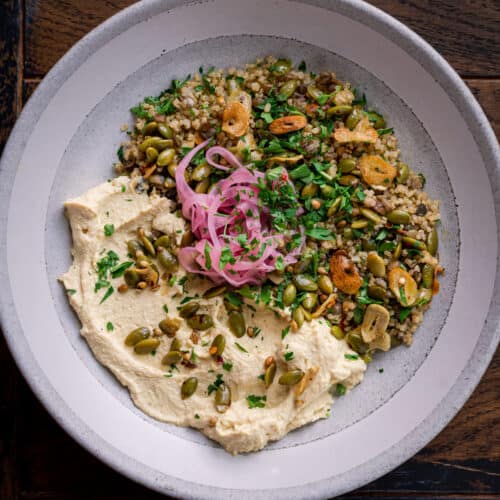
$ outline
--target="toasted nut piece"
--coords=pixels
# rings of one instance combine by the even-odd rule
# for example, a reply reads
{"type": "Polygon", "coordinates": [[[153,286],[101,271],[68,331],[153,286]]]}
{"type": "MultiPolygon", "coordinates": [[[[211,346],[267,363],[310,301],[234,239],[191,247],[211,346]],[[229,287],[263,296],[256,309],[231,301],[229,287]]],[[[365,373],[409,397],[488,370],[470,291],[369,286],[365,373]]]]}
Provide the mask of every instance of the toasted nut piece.
{"type": "Polygon", "coordinates": [[[352,131],[348,128],[344,126],[337,128],[334,133],[333,136],[336,141],[340,143],[358,142],[375,143],[378,138],[378,133],[371,125],[367,117],[363,117],[357,124],[352,131]]]}
{"type": "Polygon", "coordinates": [[[355,265],[348,257],[346,251],[338,250],[332,257],[330,261],[330,271],[333,282],[338,289],[347,294],[355,294],[360,288],[362,284],[362,280],[355,265]]]}
{"type": "Polygon", "coordinates": [[[397,169],[388,163],[379,156],[373,155],[364,155],[359,162],[359,167],[363,181],[372,186],[387,187],[391,184],[393,180],[397,175],[397,169]]]}
{"type": "Polygon", "coordinates": [[[272,364],[276,361],[275,360],[274,356],[268,356],[265,360],[264,364],[265,368],[267,368],[272,364]]]}
{"type": "Polygon", "coordinates": [[[303,402],[297,398],[299,397],[311,383],[319,371],[319,366],[315,366],[308,369],[304,377],[300,380],[295,389],[295,405],[298,406],[303,402]]]}
{"type": "Polygon", "coordinates": [[[386,333],[390,318],[390,314],[386,308],[377,304],[370,304],[366,309],[361,327],[361,332],[363,340],[367,343],[370,343],[377,339],[381,339],[386,333]]]}
{"type": "Polygon", "coordinates": [[[270,165],[279,164],[292,165],[297,163],[303,159],[303,155],[297,155],[293,156],[278,156],[272,157],[267,160],[267,165],[272,166],[270,165]]]}
{"type": "Polygon", "coordinates": [[[395,267],[389,271],[388,278],[389,286],[392,292],[401,305],[405,306],[413,306],[416,300],[418,292],[418,288],[416,283],[412,276],[406,271],[400,267],[395,267]]]}
{"type": "Polygon", "coordinates": [[[276,135],[280,135],[295,131],[300,130],[306,126],[307,120],[304,116],[300,115],[289,115],[274,120],[269,126],[270,132],[276,135]]]}
{"type": "Polygon", "coordinates": [[[245,134],[248,128],[250,119],[250,114],[246,107],[240,101],[233,101],[226,107],[223,113],[223,121],[222,130],[235,137],[240,137],[245,134]]]}

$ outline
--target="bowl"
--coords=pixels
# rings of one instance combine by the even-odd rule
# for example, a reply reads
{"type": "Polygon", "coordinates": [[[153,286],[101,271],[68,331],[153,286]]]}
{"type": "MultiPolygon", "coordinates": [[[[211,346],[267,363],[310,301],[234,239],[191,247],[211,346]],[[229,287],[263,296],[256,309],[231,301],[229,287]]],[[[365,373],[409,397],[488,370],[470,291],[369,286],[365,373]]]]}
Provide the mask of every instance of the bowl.
{"type": "Polygon", "coordinates": [[[356,1],[286,0],[214,0],[191,2],[151,0],[131,6],[98,27],[67,53],[42,82],[17,122],[2,157],[0,173],[0,272],[4,286],[0,302],[1,318],[8,344],[24,376],[50,413],[82,445],[116,470],[158,491],[183,498],[323,498],[351,490],[377,478],[409,458],[441,431],[473,391],[499,342],[498,215],[500,211],[498,143],[480,107],[459,77],[432,48],[402,24],[371,6],[356,1]],[[300,429],[257,453],[233,457],[195,431],[156,422],[134,407],[126,390],[95,359],[79,333],[80,326],[57,279],[70,265],[71,238],[61,203],[112,176],[118,144],[124,139],[119,127],[130,119],[127,111],[146,95],[157,95],[173,80],[197,71],[200,66],[235,67],[268,53],[306,62],[310,71],[335,70],[340,79],[350,81],[385,115],[398,136],[403,159],[426,177],[429,195],[441,200],[441,260],[446,270],[440,291],[409,349],[399,348],[377,358],[370,366],[364,383],[334,405],[331,418],[300,429]]]}

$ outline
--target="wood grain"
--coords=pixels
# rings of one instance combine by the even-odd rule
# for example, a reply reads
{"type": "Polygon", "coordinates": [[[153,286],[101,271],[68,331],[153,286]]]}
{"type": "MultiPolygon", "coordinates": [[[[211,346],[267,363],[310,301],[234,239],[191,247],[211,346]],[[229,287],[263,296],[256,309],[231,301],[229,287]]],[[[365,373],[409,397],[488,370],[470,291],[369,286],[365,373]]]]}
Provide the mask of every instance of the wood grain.
{"type": "MultiPolygon", "coordinates": [[[[0,337],[0,499],[123,500],[158,500],[166,498],[130,481],[106,466],[71,439],[45,411],[22,378],[5,346],[5,342],[0,337]]],[[[389,474],[358,490],[342,497],[347,499],[408,500],[492,500],[500,497],[500,353],[498,351],[485,376],[465,406],[445,429],[417,455],[389,474]]],[[[134,0],[0,0],[0,150],[23,103],[27,101],[43,76],[70,47],[91,29],[122,8],[131,4],[134,0]]],[[[500,132],[500,43],[498,29],[500,21],[500,2],[495,0],[371,0],[372,3],[406,23],[442,53],[464,78],[490,119],[498,136],[500,132]]]]}

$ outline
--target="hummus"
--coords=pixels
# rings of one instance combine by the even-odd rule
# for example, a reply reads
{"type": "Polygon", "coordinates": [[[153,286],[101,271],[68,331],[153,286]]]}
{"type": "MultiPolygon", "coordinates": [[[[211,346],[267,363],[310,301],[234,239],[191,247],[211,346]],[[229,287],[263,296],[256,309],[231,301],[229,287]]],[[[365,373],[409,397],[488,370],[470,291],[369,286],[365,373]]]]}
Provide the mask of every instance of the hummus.
{"type": "Polygon", "coordinates": [[[174,236],[179,244],[184,228],[184,220],[171,213],[173,203],[165,198],[136,193],[130,186],[128,177],[121,177],[91,189],[81,196],[67,201],[65,205],[73,236],[73,264],[67,273],[61,278],[68,292],[69,299],[82,324],[81,332],[98,360],[112,371],[119,381],[129,389],[133,401],[142,411],[161,421],[195,428],[219,443],[230,453],[250,452],[261,449],[270,441],[279,439],[295,428],[328,416],[333,397],[331,388],[340,383],[348,390],[362,380],[366,365],[347,344],[334,338],[324,320],[307,321],[297,332],[287,331],[291,316],[287,310],[277,312],[256,303],[243,309],[247,326],[253,326],[257,336],[236,338],[229,329],[227,313],[221,296],[209,299],[200,298],[204,291],[212,286],[208,281],[189,276],[180,268],[171,279],[161,279],[157,289],[117,291],[124,278],[108,278],[108,283],[96,288],[98,262],[112,250],[122,264],[132,260],[127,255],[127,241],[134,239],[140,226],[148,233],[154,230],[174,236]],[[164,335],[157,337],[161,342],[155,352],[144,355],[137,354],[123,342],[130,332],[138,327],[156,328],[162,319],[178,317],[178,307],[186,297],[195,297],[201,306],[199,311],[212,316],[214,326],[208,330],[194,332],[183,319],[176,336],[185,352],[190,354],[189,366],[179,364],[174,368],[162,364],[161,360],[169,350],[172,339],[164,335]],[[217,413],[214,403],[214,393],[208,389],[220,377],[231,390],[232,403],[225,413],[217,413]],[[306,374],[299,384],[292,386],[278,385],[278,379],[283,372],[299,369],[306,374]],[[208,351],[216,334],[223,334],[226,340],[223,361],[214,359],[208,351]],[[270,355],[275,359],[277,368],[274,381],[267,390],[262,378],[265,361],[270,355]],[[188,377],[198,378],[197,389],[190,398],[181,399],[181,386],[188,377]]]}

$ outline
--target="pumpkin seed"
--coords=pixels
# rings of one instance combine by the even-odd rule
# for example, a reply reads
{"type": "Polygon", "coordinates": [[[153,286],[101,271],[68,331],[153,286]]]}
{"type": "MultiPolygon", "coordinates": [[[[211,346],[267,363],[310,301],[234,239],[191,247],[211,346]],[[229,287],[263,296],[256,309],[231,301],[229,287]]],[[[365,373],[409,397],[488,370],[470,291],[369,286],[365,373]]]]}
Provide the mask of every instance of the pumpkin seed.
{"type": "Polygon", "coordinates": [[[416,249],[421,251],[426,250],[426,246],[424,242],[415,239],[410,237],[404,236],[402,238],[402,242],[404,246],[416,249]]]}
{"type": "Polygon", "coordinates": [[[145,152],[148,147],[154,147],[157,151],[162,151],[167,148],[173,146],[173,141],[169,139],[162,139],[158,137],[151,137],[146,139],[140,143],[139,148],[140,152],[145,152]]]}
{"type": "Polygon", "coordinates": [[[181,387],[181,397],[182,399],[186,399],[192,396],[196,390],[197,388],[198,383],[198,379],[195,377],[190,377],[184,381],[181,387]]]}
{"type": "Polygon", "coordinates": [[[339,208],[342,201],[342,197],[340,196],[338,197],[337,197],[329,208],[327,212],[328,217],[333,217],[331,216],[335,215],[339,208]]]}
{"type": "Polygon", "coordinates": [[[352,229],[363,229],[367,227],[369,223],[368,220],[364,219],[357,219],[352,221],[351,226],[352,229]]]}
{"type": "Polygon", "coordinates": [[[326,294],[331,294],[333,291],[333,284],[329,276],[325,275],[320,275],[318,278],[318,286],[320,290],[326,294]]]}
{"type": "Polygon", "coordinates": [[[363,250],[369,252],[367,251],[372,251],[376,250],[377,246],[376,242],[372,240],[364,239],[363,239],[361,243],[363,250]]]}
{"type": "Polygon", "coordinates": [[[316,184],[311,183],[304,186],[301,191],[301,197],[304,198],[312,197],[316,195],[318,190],[318,185],[316,184]]]}
{"type": "Polygon", "coordinates": [[[181,343],[179,339],[178,338],[174,338],[171,343],[169,351],[181,351],[181,343]]]}
{"type": "Polygon", "coordinates": [[[436,229],[435,225],[429,234],[427,240],[427,248],[429,252],[432,256],[435,256],[437,252],[438,248],[438,236],[437,227],[436,229]]]}
{"type": "Polygon", "coordinates": [[[408,224],[410,221],[410,215],[407,211],[399,210],[395,209],[397,210],[393,210],[386,214],[387,220],[392,223],[395,224],[408,224]]]}
{"type": "Polygon", "coordinates": [[[293,312],[292,316],[294,321],[296,322],[298,327],[300,328],[303,324],[305,320],[304,313],[304,309],[300,306],[298,306],[293,312]]]}
{"type": "Polygon", "coordinates": [[[127,243],[127,248],[129,253],[131,257],[135,259],[136,257],[137,252],[143,252],[143,248],[141,244],[138,240],[129,240],[127,243]]]}
{"type": "Polygon", "coordinates": [[[432,287],[434,280],[434,268],[433,266],[429,264],[425,264],[423,267],[422,272],[422,286],[427,289],[432,289],[432,287]]]}
{"type": "Polygon", "coordinates": [[[312,257],[309,255],[307,255],[293,265],[293,273],[296,274],[301,274],[305,272],[312,262],[312,257]]]}
{"type": "Polygon", "coordinates": [[[214,326],[213,320],[211,316],[207,314],[196,314],[191,316],[186,319],[187,322],[190,327],[196,330],[206,330],[214,326]]]}
{"type": "Polygon", "coordinates": [[[157,349],[160,344],[160,340],[156,338],[148,338],[143,340],[142,340],[134,345],[134,349],[135,353],[140,354],[148,354],[157,349]]]}
{"type": "Polygon", "coordinates": [[[224,351],[226,343],[226,340],[224,335],[220,334],[218,334],[214,339],[211,345],[211,347],[209,351],[212,356],[221,356],[224,351]]]}
{"type": "Polygon", "coordinates": [[[353,240],[354,238],[354,234],[352,228],[344,228],[343,233],[343,238],[347,240],[353,240]]]}
{"type": "Polygon", "coordinates": [[[178,262],[176,257],[168,250],[163,247],[158,247],[158,261],[163,268],[164,268],[167,273],[172,273],[178,270],[178,262]]]}
{"type": "Polygon", "coordinates": [[[155,248],[158,249],[158,247],[162,247],[166,249],[170,248],[171,242],[171,237],[168,235],[164,234],[155,240],[154,245],[155,248]]]}
{"type": "Polygon", "coordinates": [[[211,298],[222,295],[227,289],[226,285],[217,285],[206,290],[203,294],[203,298],[211,298]]]}
{"type": "Polygon", "coordinates": [[[345,335],[341,327],[337,325],[332,325],[330,329],[331,333],[336,339],[341,340],[343,339],[345,335]]]}
{"type": "Polygon", "coordinates": [[[367,257],[367,266],[370,271],[374,276],[379,277],[384,277],[386,273],[386,267],[383,259],[375,252],[370,252],[367,257]]]}
{"type": "Polygon", "coordinates": [[[124,279],[126,284],[130,287],[135,288],[142,278],[138,272],[135,268],[129,268],[124,271],[124,279]]]}
{"type": "Polygon", "coordinates": [[[137,344],[137,343],[150,337],[151,333],[149,329],[145,327],[138,327],[130,332],[125,339],[125,344],[128,346],[133,346],[137,344]]]}
{"type": "Polygon", "coordinates": [[[293,276],[293,281],[298,290],[305,291],[313,292],[318,289],[318,285],[313,278],[307,275],[303,274],[298,274],[293,276]]]}
{"type": "Polygon", "coordinates": [[[181,320],[177,318],[165,318],[159,322],[159,329],[169,337],[174,337],[176,333],[179,329],[181,325],[181,320]]]}
{"type": "Polygon", "coordinates": [[[145,235],[141,235],[140,237],[140,241],[147,255],[155,256],[156,254],[156,249],[155,249],[153,244],[149,238],[145,235]]]}
{"type": "Polygon", "coordinates": [[[211,173],[212,170],[210,166],[206,163],[202,163],[197,166],[194,169],[191,177],[193,181],[201,181],[207,178],[208,178],[211,173]]]}
{"type": "Polygon", "coordinates": [[[169,177],[166,177],[164,182],[163,184],[166,189],[172,189],[176,187],[176,182],[173,178],[169,177]]]}
{"type": "Polygon", "coordinates": [[[338,180],[338,183],[343,186],[354,186],[358,184],[359,180],[356,176],[349,174],[346,175],[342,175],[338,180]]]}
{"type": "Polygon", "coordinates": [[[183,355],[180,351],[176,351],[172,350],[165,354],[165,355],[161,361],[163,365],[172,365],[176,364],[182,360],[183,356],[183,355]]]}
{"type": "Polygon", "coordinates": [[[210,186],[210,182],[208,179],[204,179],[196,184],[194,191],[199,194],[203,194],[207,193],[210,186]]]}
{"type": "Polygon", "coordinates": [[[215,395],[215,407],[217,412],[222,413],[226,412],[231,404],[231,391],[229,387],[224,383],[217,388],[215,395]]]}
{"type": "Polygon", "coordinates": [[[400,258],[402,250],[402,243],[400,239],[397,243],[393,253],[393,256],[394,260],[398,260],[400,258]]]}
{"type": "Polygon", "coordinates": [[[229,315],[229,328],[234,335],[238,338],[242,337],[246,331],[246,327],[245,320],[243,314],[239,311],[232,311],[229,315]]]}
{"type": "Polygon", "coordinates": [[[347,174],[353,171],[356,167],[357,162],[356,158],[343,158],[339,161],[338,165],[338,169],[340,173],[345,174],[347,174]]]}
{"type": "Polygon", "coordinates": [[[193,243],[194,239],[194,235],[190,229],[184,232],[181,238],[180,246],[183,247],[189,246],[193,243]]]}
{"type": "Polygon", "coordinates": [[[265,387],[268,388],[272,383],[275,377],[276,371],[276,362],[275,364],[274,362],[269,365],[265,371],[264,375],[264,379],[265,387]]]}
{"type": "Polygon", "coordinates": [[[296,369],[298,370],[293,370],[285,372],[281,375],[278,381],[280,385],[290,386],[295,385],[301,381],[304,376],[304,372],[302,370],[296,369]]]}
{"type": "Polygon", "coordinates": [[[375,212],[374,211],[363,207],[359,209],[361,214],[364,217],[375,224],[380,224],[381,220],[380,216],[375,212]]]}
{"type": "Polygon", "coordinates": [[[148,147],[146,150],[146,158],[149,164],[150,163],[154,163],[158,157],[159,153],[158,152],[155,148],[151,147],[148,147]]]}
{"type": "Polygon", "coordinates": [[[285,306],[289,306],[295,301],[297,293],[297,289],[293,283],[289,283],[286,287],[283,293],[283,302],[285,306]]]}
{"type": "Polygon", "coordinates": [[[191,301],[181,306],[178,310],[178,314],[183,318],[188,318],[194,315],[198,310],[200,306],[199,303],[191,301]]]}
{"type": "Polygon", "coordinates": [[[177,165],[178,164],[172,163],[168,165],[167,170],[170,176],[175,179],[177,167],[177,165]]]}
{"type": "Polygon", "coordinates": [[[150,136],[154,134],[157,130],[159,124],[155,121],[151,121],[144,126],[141,132],[145,136],[150,136]]]}

